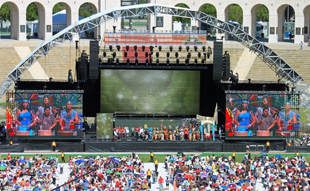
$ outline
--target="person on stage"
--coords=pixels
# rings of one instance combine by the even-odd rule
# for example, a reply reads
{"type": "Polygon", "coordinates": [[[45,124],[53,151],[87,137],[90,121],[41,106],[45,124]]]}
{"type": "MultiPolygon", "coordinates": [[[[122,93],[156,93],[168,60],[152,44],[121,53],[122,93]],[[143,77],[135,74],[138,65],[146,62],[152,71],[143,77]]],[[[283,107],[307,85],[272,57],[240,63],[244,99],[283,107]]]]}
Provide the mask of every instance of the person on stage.
{"type": "Polygon", "coordinates": [[[268,108],[268,115],[273,115],[275,114],[275,110],[271,107],[270,107],[267,96],[264,96],[262,100],[262,106],[257,108],[257,116],[263,115],[264,109],[264,108],[268,108]]]}
{"type": "Polygon", "coordinates": [[[288,101],[285,105],[284,111],[281,111],[279,114],[279,118],[278,122],[279,130],[286,131],[288,131],[292,129],[294,124],[295,126],[297,123],[296,113],[295,112],[291,110],[291,105],[288,101]]]}
{"type": "Polygon", "coordinates": [[[51,107],[46,107],[44,108],[44,112],[41,116],[40,114],[38,121],[40,126],[40,130],[52,130],[56,125],[57,124],[56,119],[52,113],[51,115],[50,108],[51,107]]]}
{"type": "Polygon", "coordinates": [[[44,96],[42,105],[40,106],[39,107],[37,112],[37,116],[43,115],[45,111],[44,111],[46,107],[49,107],[50,109],[50,114],[51,114],[55,115],[57,112],[55,108],[50,105],[50,100],[48,96],[44,96]]]}
{"type": "Polygon", "coordinates": [[[78,112],[72,109],[72,105],[71,101],[67,101],[66,105],[66,109],[61,111],[60,117],[60,121],[61,129],[63,132],[64,130],[67,131],[73,130],[75,127],[75,125],[79,123],[78,112]]]}
{"type": "Polygon", "coordinates": [[[36,123],[36,116],[34,111],[30,109],[29,105],[30,103],[30,101],[28,100],[23,100],[22,106],[19,108],[16,114],[17,118],[18,131],[29,131],[29,135],[32,136],[33,134],[33,129],[32,129],[36,123]]]}
{"type": "Polygon", "coordinates": [[[240,109],[236,114],[237,124],[237,131],[249,131],[249,137],[251,134],[251,128],[255,123],[255,117],[251,110],[250,112],[248,109],[248,101],[244,100],[243,102],[242,100],[242,105],[240,109]]]}
{"type": "Polygon", "coordinates": [[[267,107],[263,108],[263,114],[262,114],[258,117],[258,121],[257,123],[259,126],[259,130],[268,130],[272,129],[275,125],[273,117],[269,114],[269,109],[270,108],[267,107]]]}

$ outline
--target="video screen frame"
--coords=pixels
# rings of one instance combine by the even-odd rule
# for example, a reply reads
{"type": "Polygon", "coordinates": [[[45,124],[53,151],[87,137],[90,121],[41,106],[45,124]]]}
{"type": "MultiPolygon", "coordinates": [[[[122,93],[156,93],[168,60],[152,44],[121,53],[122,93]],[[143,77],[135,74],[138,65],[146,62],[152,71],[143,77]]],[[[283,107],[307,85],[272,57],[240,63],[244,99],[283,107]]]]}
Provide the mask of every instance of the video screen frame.
{"type": "Polygon", "coordinates": [[[76,91],[72,90],[68,91],[52,91],[30,90],[23,91],[9,92],[6,94],[7,98],[6,117],[6,124],[7,134],[9,139],[13,138],[14,139],[18,138],[25,139],[44,139],[48,138],[55,139],[81,139],[81,133],[83,130],[83,91],[78,90],[76,91]]]}
{"type": "Polygon", "coordinates": [[[282,138],[284,139],[298,136],[300,129],[300,95],[296,93],[284,91],[225,91],[226,95],[225,122],[225,134],[226,138],[251,138],[261,139],[274,138],[282,138]]]}
{"type": "Polygon", "coordinates": [[[201,70],[177,70],[179,69],[171,70],[148,70],[132,69],[128,70],[124,69],[101,69],[100,100],[100,113],[107,113],[122,112],[127,113],[150,113],[154,114],[159,113],[180,114],[195,115],[200,113],[201,91],[201,70]],[[134,88],[139,88],[137,93],[132,87],[133,82],[138,85],[134,88]],[[163,83],[155,86],[153,83],[157,83],[159,80],[163,83]],[[139,72],[139,75],[132,75],[131,72],[139,72]],[[148,75],[142,76],[142,72],[148,72],[148,75]],[[161,72],[165,73],[163,76],[159,75],[161,72]],[[166,85],[166,89],[162,89],[164,85],[166,85]],[[145,90],[141,87],[150,88],[145,90]],[[179,76],[183,73],[183,77],[179,76]],[[135,79],[127,79],[130,77],[135,79]],[[154,79],[151,78],[153,75],[154,79]]]}

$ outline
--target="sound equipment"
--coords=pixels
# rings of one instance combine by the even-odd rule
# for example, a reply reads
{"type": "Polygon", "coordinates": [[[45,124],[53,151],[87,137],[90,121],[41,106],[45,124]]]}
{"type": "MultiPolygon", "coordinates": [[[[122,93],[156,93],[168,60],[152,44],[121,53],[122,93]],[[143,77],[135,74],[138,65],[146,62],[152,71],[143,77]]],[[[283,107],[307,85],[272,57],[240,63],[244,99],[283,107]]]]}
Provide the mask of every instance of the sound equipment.
{"type": "Polygon", "coordinates": [[[98,58],[99,50],[98,41],[90,41],[90,51],[89,68],[89,76],[88,76],[90,80],[97,80],[99,77],[99,71],[98,66],[99,68],[98,62],[98,58]]]}
{"type": "Polygon", "coordinates": [[[225,81],[228,81],[230,76],[230,56],[226,51],[225,54],[223,56],[223,66],[222,70],[223,74],[223,78],[221,78],[225,81]]]}
{"type": "Polygon", "coordinates": [[[213,51],[214,49],[213,60],[213,80],[218,81],[220,81],[222,78],[223,59],[223,42],[221,41],[214,41],[214,46],[213,51]]]}
{"type": "Polygon", "coordinates": [[[76,71],[77,79],[79,81],[85,81],[83,82],[87,81],[88,77],[88,56],[85,52],[84,50],[81,54],[81,56],[76,62],[76,69],[77,73],[76,71]]]}

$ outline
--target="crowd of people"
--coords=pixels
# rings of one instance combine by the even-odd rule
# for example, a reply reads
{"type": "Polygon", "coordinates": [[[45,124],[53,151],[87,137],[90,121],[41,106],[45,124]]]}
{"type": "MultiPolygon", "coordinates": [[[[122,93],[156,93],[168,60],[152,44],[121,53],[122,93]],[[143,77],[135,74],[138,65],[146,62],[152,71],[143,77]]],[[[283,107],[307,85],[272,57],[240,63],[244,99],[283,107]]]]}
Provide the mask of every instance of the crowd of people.
{"type": "Polygon", "coordinates": [[[174,141],[179,140],[181,141],[186,140],[193,141],[208,140],[212,139],[212,127],[209,125],[205,125],[201,128],[200,126],[196,125],[188,124],[181,125],[172,128],[171,126],[168,127],[164,126],[156,127],[158,126],[153,127],[149,127],[146,125],[143,127],[135,127],[129,128],[128,126],[122,127],[121,126],[114,128],[113,133],[114,131],[114,140],[119,139],[127,137],[132,137],[136,138],[137,141],[139,139],[144,140],[148,140],[161,141],[159,140],[174,141]]]}
{"type": "Polygon", "coordinates": [[[45,157],[37,155],[34,157],[11,157],[10,153],[3,159],[0,159],[0,190],[33,190],[37,191],[44,190],[48,190],[56,188],[57,184],[57,179],[60,173],[63,173],[63,169],[64,165],[58,162],[58,157],[45,157]]]}
{"type": "Polygon", "coordinates": [[[309,184],[310,170],[309,165],[304,158],[297,153],[295,157],[290,158],[279,155],[273,157],[269,157],[266,155],[258,157],[256,154],[252,159],[250,154],[245,155],[241,163],[235,162],[233,158],[224,155],[220,157],[216,156],[207,156],[203,157],[193,156],[179,156],[175,155],[166,157],[166,167],[169,173],[169,179],[174,180],[174,187],[176,187],[180,190],[231,190],[256,190],[256,185],[259,181],[263,185],[261,189],[265,191],[274,190],[282,190],[286,191],[293,190],[309,190],[309,184]]]}
{"type": "Polygon", "coordinates": [[[113,156],[103,157],[99,155],[97,157],[91,156],[86,157],[78,156],[73,158],[70,156],[68,161],[70,173],[65,181],[65,185],[59,187],[59,175],[64,172],[64,164],[61,162],[66,162],[63,153],[60,158],[56,157],[45,157],[37,155],[34,157],[12,157],[9,153],[4,159],[0,160],[0,190],[33,190],[37,191],[50,190],[78,191],[81,190],[106,190],[110,191],[137,190],[150,190],[158,180],[159,189],[173,190],[178,191],[186,190],[195,191],[218,190],[257,190],[257,182],[262,185],[260,190],[267,191],[279,190],[283,191],[298,190],[309,190],[310,176],[310,166],[302,155],[301,157],[298,153],[293,157],[278,155],[273,157],[263,154],[259,156],[251,154],[246,154],[241,162],[236,162],[236,154],[217,156],[211,155],[207,156],[189,155],[180,154],[176,155],[167,155],[165,159],[165,166],[167,173],[166,177],[159,173],[158,168],[159,162],[151,151],[150,159],[154,164],[155,170],[147,169],[137,154],[134,151],[131,155],[119,157],[113,156]]]}

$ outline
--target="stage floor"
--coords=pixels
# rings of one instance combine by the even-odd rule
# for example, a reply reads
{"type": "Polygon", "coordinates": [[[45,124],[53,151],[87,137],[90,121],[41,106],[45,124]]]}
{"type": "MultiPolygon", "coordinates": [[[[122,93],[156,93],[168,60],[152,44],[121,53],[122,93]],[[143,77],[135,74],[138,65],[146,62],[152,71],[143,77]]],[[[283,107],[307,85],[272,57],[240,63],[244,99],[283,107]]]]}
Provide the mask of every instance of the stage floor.
{"type": "Polygon", "coordinates": [[[211,141],[212,140],[204,141],[188,141],[190,140],[180,141],[136,141],[137,140],[131,141],[124,140],[118,141],[91,140],[93,141],[85,142],[85,152],[127,152],[131,151],[148,152],[152,151],[157,152],[169,151],[178,152],[222,152],[222,146],[223,142],[219,140],[211,141]]]}

